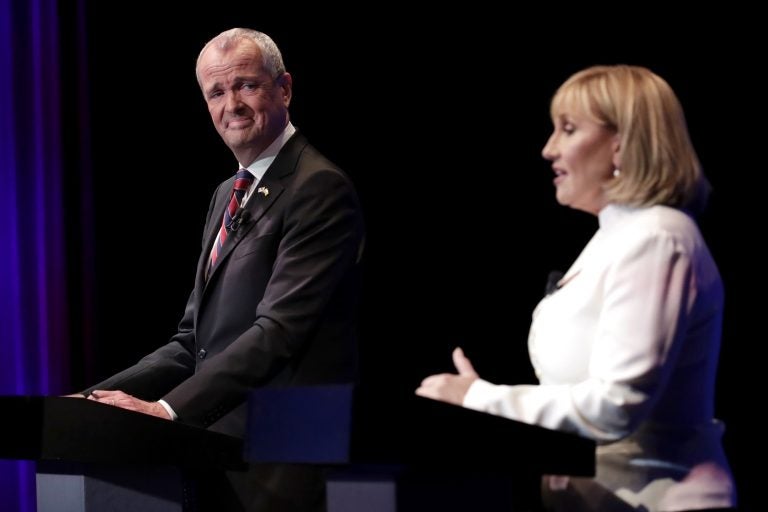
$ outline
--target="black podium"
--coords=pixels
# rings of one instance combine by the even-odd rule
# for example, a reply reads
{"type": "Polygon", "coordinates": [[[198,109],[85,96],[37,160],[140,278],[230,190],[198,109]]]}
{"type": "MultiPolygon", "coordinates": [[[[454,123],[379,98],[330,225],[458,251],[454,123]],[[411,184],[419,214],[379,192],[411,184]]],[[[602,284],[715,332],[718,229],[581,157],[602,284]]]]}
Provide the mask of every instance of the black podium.
{"type": "Polygon", "coordinates": [[[11,430],[0,441],[0,458],[37,460],[37,512],[82,512],[95,510],[157,512],[181,512],[183,504],[182,470],[191,469],[236,469],[243,466],[241,440],[228,436],[83,399],[56,397],[24,396],[1,396],[0,407],[6,417],[5,428],[11,430]]]}
{"type": "Polygon", "coordinates": [[[544,474],[592,476],[595,469],[595,444],[592,440],[414,396],[400,397],[358,389],[350,385],[260,389],[252,392],[249,405],[250,415],[245,453],[250,462],[281,462],[328,465],[330,469],[328,483],[328,512],[405,512],[429,510],[453,511],[480,510],[484,511],[537,510],[540,505],[540,478],[544,474]]]}

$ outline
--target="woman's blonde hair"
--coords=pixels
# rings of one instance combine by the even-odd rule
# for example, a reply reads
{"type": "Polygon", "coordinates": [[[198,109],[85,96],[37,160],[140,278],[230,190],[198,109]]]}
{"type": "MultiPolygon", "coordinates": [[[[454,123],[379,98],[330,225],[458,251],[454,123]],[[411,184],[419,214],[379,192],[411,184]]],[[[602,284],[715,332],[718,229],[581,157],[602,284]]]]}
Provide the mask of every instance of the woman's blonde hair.
{"type": "Polygon", "coordinates": [[[620,137],[620,175],[605,186],[609,202],[639,206],[647,206],[659,204],[688,209],[697,213],[704,205],[710,189],[689,136],[683,110],[677,97],[666,81],[646,68],[635,66],[617,65],[613,66],[594,66],[575,73],[559,87],[552,100],[551,111],[553,119],[567,109],[576,109],[617,132],[620,137]]]}

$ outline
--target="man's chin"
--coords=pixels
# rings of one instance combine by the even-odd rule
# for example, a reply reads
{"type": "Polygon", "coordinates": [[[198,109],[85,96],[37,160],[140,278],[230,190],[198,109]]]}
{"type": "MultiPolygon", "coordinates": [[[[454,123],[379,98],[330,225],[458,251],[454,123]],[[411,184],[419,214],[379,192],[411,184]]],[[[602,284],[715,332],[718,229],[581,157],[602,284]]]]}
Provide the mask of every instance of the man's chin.
{"type": "Polygon", "coordinates": [[[253,138],[251,133],[245,130],[241,130],[233,131],[229,130],[224,138],[224,139],[229,147],[233,149],[237,148],[241,148],[252,144],[252,140],[253,138]]]}

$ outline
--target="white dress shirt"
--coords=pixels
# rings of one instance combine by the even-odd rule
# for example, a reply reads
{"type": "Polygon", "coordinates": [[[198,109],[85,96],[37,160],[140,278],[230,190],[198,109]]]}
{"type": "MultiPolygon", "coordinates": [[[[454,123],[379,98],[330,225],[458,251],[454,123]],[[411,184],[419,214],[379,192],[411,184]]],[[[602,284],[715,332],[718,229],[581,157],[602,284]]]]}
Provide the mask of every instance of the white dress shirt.
{"type": "MultiPolygon", "coordinates": [[[[713,419],[714,387],[722,324],[723,290],[718,270],[693,220],[683,212],[664,206],[637,208],[609,205],[599,213],[600,228],[559,283],[558,289],[543,299],[535,309],[529,336],[529,351],[540,385],[494,385],[478,379],[470,388],[464,400],[464,406],[545,427],[579,434],[598,441],[596,479],[570,479],[581,499],[597,507],[598,494],[613,494],[636,507],[643,505],[650,511],[732,506],[736,500],[733,484],[721,444],[722,424],[713,419]]],[[[568,502],[562,506],[568,510],[591,510],[568,502]]],[[[599,510],[611,510],[603,502],[599,510]]]]}
{"type": "Polygon", "coordinates": [[[240,163],[241,168],[245,168],[254,176],[254,180],[244,195],[241,203],[241,207],[245,206],[251,196],[269,167],[275,159],[279,152],[285,144],[296,131],[295,127],[289,122],[283,132],[252,162],[248,165],[244,165],[240,163]]]}

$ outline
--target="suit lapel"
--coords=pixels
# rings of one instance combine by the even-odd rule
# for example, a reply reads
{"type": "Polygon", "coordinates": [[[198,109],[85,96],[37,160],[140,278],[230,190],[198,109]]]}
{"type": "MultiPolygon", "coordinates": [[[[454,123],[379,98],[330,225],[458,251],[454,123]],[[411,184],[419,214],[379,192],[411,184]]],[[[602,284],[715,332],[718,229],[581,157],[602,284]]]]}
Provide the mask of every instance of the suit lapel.
{"type": "Polygon", "coordinates": [[[206,241],[205,246],[209,256],[213,244],[222,224],[225,210],[229,203],[232,192],[234,177],[233,177],[223,183],[219,190],[216,202],[217,207],[213,213],[212,222],[208,225],[208,229],[206,235],[206,241]]]}
{"type": "MultiPolygon", "coordinates": [[[[306,139],[297,131],[283,147],[258,184],[245,205],[245,210],[249,212],[251,218],[237,230],[230,233],[218,257],[217,263],[206,282],[204,277],[208,259],[204,260],[199,276],[205,284],[203,292],[208,289],[208,284],[214,281],[216,274],[220,271],[229,255],[254,227],[282,193],[284,189],[282,182],[284,177],[294,172],[300,155],[307,144],[306,139]]],[[[229,202],[229,197],[234,181],[232,176],[221,188],[216,203],[220,205],[214,213],[218,220],[214,225],[209,226],[205,245],[208,258],[212,246],[220,228],[225,209],[229,202]]]]}
{"type": "Polygon", "coordinates": [[[250,219],[236,230],[230,232],[226,240],[218,257],[217,265],[209,277],[209,282],[213,276],[219,269],[232,251],[246,236],[249,231],[257,224],[264,214],[279,196],[284,191],[282,185],[278,182],[266,179],[266,175],[259,183],[256,189],[246,203],[245,209],[250,215],[250,219]],[[263,187],[270,192],[266,194],[256,192],[263,187]]]}
{"type": "Polygon", "coordinates": [[[210,255],[212,247],[221,225],[225,209],[229,202],[229,198],[232,191],[234,180],[234,176],[224,182],[218,187],[214,204],[214,209],[209,220],[204,229],[205,242],[203,246],[203,252],[200,259],[197,270],[197,282],[202,284],[201,288],[204,288],[206,283],[205,274],[210,259],[210,255]]]}

